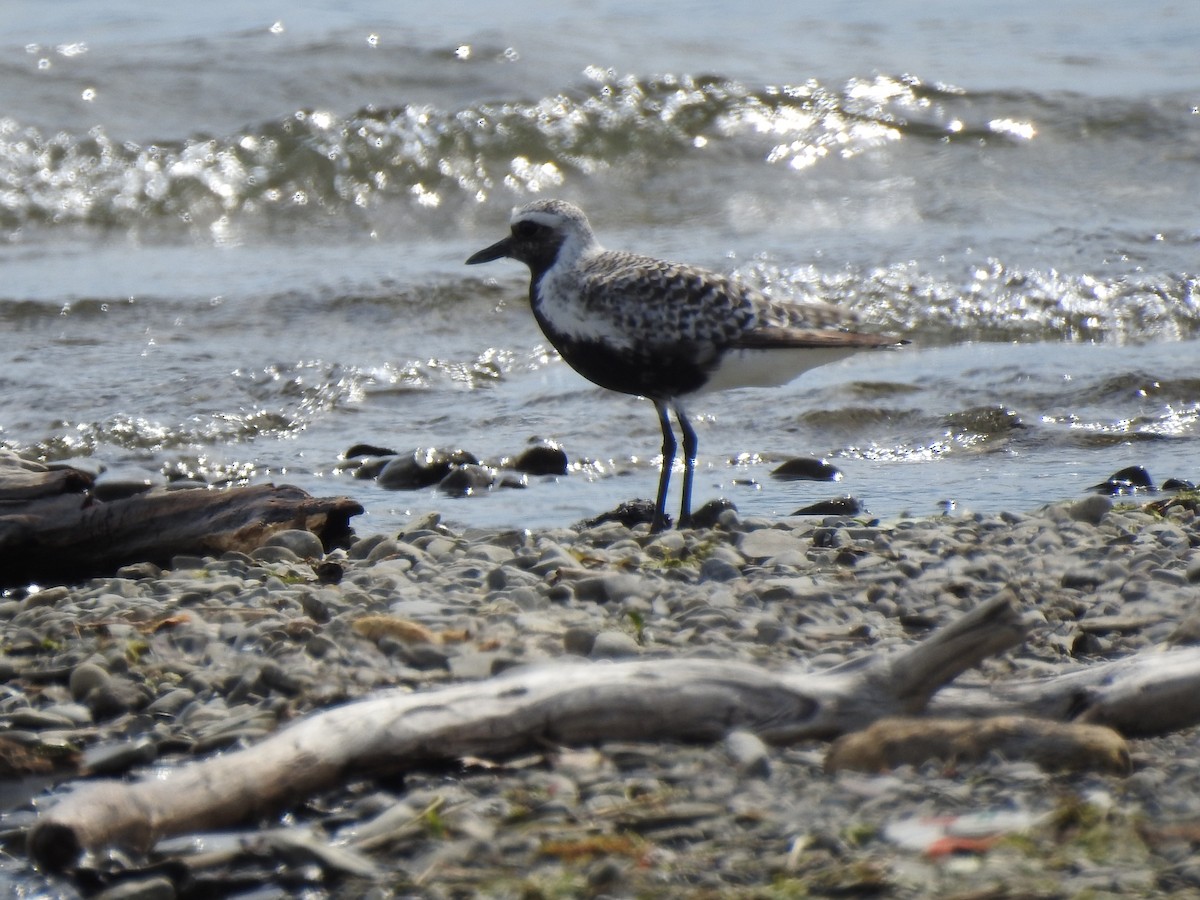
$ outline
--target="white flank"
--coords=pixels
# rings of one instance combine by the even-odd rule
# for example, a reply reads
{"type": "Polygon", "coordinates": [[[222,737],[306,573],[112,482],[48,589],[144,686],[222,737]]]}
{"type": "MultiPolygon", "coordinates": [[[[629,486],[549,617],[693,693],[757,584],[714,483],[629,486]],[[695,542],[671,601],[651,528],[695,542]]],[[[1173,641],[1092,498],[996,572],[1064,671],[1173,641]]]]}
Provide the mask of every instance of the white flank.
{"type": "Polygon", "coordinates": [[[861,348],[793,348],[732,350],[725,353],[716,370],[697,394],[743,387],[773,387],[787,384],[804,372],[817,367],[841,360],[860,352],[861,348]]]}

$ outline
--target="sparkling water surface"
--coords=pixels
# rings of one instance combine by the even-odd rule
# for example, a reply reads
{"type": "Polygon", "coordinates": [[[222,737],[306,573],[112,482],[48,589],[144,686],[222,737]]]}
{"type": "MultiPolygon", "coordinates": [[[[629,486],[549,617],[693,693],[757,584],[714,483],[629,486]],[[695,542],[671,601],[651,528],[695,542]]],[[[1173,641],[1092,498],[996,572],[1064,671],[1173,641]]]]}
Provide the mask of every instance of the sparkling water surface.
{"type": "Polygon", "coordinates": [[[1200,183],[1200,16],[1182,4],[837,4],[732,14],[727,4],[530,3],[497,12],[493,4],[293,4],[253,7],[222,1],[198,9],[70,2],[10,11],[0,52],[0,316],[6,364],[0,377],[0,444],[47,459],[92,458],[115,474],[201,477],[214,484],[286,480],[319,494],[349,494],[367,507],[359,531],[389,530],[430,509],[463,526],[563,526],[654,490],[660,434],[649,403],[592,388],[555,358],[528,313],[525,270],[513,263],[467,269],[462,260],[503,233],[510,207],[541,195],[580,202],[604,243],[730,271],[779,297],[831,300],[914,342],[902,352],[869,354],[807,374],[787,388],[715,394],[695,404],[701,451],[696,500],[726,495],[745,513],[784,515],[812,501],[852,493],[875,515],[1026,508],[1081,494],[1120,467],[1141,463],[1156,479],[1197,477],[1197,187],[1200,183]],[[339,471],[339,456],[353,444],[463,447],[490,461],[513,455],[535,437],[560,442],[573,464],[567,476],[465,498],[388,491],[339,471]],[[793,455],[828,457],[845,475],[837,485],[774,481],[769,470],[793,455]]]}

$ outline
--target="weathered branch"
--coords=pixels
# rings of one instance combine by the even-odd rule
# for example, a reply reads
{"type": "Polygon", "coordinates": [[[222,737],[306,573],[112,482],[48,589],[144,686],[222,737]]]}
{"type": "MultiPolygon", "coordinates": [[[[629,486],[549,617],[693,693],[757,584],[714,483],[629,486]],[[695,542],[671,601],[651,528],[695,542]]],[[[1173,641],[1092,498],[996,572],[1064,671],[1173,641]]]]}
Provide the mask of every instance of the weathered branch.
{"type": "MultiPolygon", "coordinates": [[[[146,561],[164,565],[178,554],[216,555],[231,549],[247,552],[258,547],[273,532],[289,527],[315,532],[328,548],[349,533],[349,518],[362,512],[360,504],[345,498],[316,498],[293,486],[259,485],[221,490],[156,491],[101,503],[87,493],[47,493],[17,502],[0,502],[0,587],[18,586],[33,581],[69,581],[112,572],[124,564],[146,561]]],[[[66,475],[53,482],[61,489],[79,489],[66,475]]],[[[51,485],[48,472],[40,484],[51,485]]],[[[14,484],[24,483],[23,478],[14,476],[14,484]]]]}
{"type": "Polygon", "coordinates": [[[917,647],[892,655],[877,655],[827,672],[771,671],[749,664],[710,660],[656,660],[609,664],[565,663],[512,671],[489,681],[412,694],[394,692],[316,714],[301,720],[251,748],[180,767],[132,784],[101,782],[83,786],[43,815],[30,834],[30,851],[41,864],[58,869],[72,865],[82,851],[116,844],[143,851],[168,834],[218,828],[277,810],[337,783],[342,777],[389,773],[433,762],[476,756],[499,758],[553,744],[584,744],[610,740],[715,740],[735,729],[746,729],[776,743],[840,735],[900,710],[913,711],[942,684],[989,655],[1021,641],[1025,630],[1007,596],[1003,593],[917,647]]]}
{"type": "Polygon", "coordinates": [[[1108,726],[1130,737],[1162,735],[1200,723],[1200,647],[1183,647],[1160,652],[1142,654],[1105,663],[1089,664],[1075,671],[1039,679],[990,684],[954,685],[941,693],[931,702],[931,713],[941,716],[984,717],[1011,714],[1108,726]]]}

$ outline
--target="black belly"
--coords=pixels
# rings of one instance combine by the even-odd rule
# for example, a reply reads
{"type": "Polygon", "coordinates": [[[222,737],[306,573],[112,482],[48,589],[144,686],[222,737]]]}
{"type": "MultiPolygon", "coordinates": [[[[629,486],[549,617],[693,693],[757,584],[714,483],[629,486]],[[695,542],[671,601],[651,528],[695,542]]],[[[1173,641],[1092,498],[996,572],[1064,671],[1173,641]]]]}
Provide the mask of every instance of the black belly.
{"type": "Polygon", "coordinates": [[[573,340],[547,335],[566,363],[585,378],[607,389],[658,400],[666,400],[697,391],[708,381],[709,373],[697,361],[696,354],[687,352],[688,348],[656,348],[646,351],[616,349],[600,341],[573,340]]]}

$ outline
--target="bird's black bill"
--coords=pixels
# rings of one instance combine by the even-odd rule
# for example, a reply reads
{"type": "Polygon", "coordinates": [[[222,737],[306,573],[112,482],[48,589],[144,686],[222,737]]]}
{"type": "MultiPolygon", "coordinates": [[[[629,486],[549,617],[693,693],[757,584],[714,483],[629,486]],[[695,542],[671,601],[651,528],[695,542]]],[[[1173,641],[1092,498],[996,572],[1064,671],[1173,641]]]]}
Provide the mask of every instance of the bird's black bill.
{"type": "Polygon", "coordinates": [[[489,262],[499,259],[509,257],[511,249],[511,237],[507,237],[482,250],[475,253],[466,260],[466,265],[471,265],[489,262]]]}

